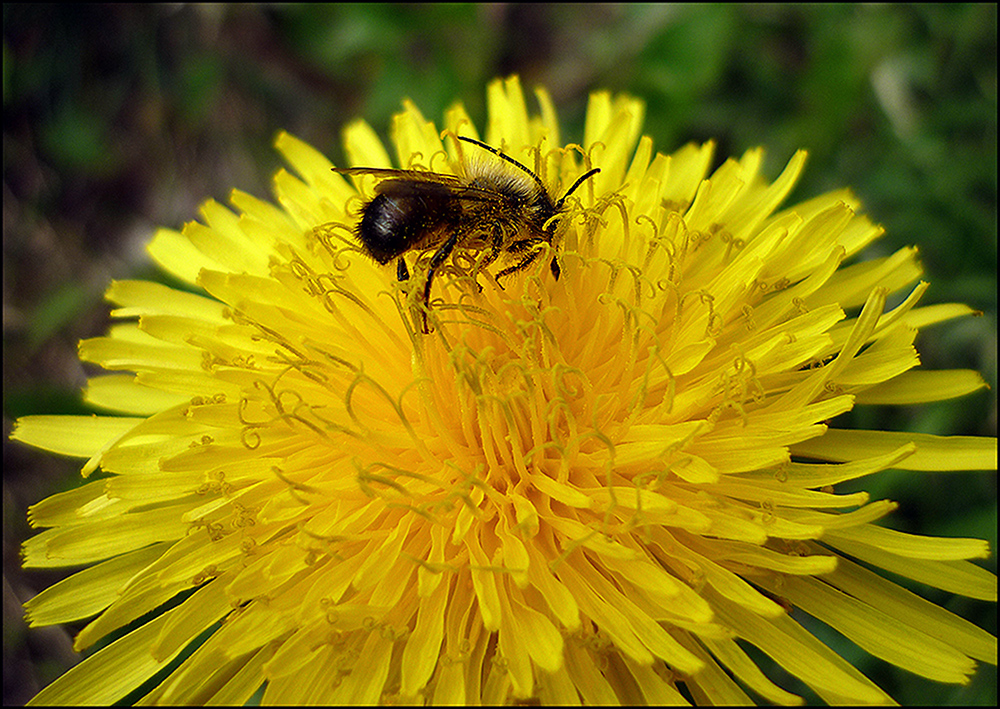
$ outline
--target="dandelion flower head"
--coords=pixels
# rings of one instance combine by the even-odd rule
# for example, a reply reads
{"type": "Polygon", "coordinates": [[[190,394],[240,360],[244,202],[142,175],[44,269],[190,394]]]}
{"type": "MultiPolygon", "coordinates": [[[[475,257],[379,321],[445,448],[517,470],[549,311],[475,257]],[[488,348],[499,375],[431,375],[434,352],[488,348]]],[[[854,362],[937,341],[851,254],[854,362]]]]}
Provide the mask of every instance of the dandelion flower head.
{"type": "Polygon", "coordinates": [[[801,698],[765,675],[747,649],[753,645],[830,703],[889,703],[888,695],[802,625],[804,615],[819,619],[874,656],[939,682],[966,683],[978,660],[996,664],[995,637],[875,573],[878,568],[968,597],[996,600],[996,578],[971,561],[990,553],[983,540],[922,538],[877,525],[895,505],[834,486],[890,468],[917,471],[995,469],[996,440],[835,429],[828,422],[858,404],[920,403],[959,396],[985,386],[976,372],[922,372],[913,342],[918,328],[972,313],[964,305],[917,307],[925,288],[914,248],[858,263],[849,260],[882,234],[846,189],[781,209],[804,165],[800,151],[772,183],[762,178],[759,148],[710,172],[713,144],[691,145],[664,156],[642,135],[643,103],[627,96],[591,95],[582,145],[564,146],[550,96],[539,89],[540,115],[530,114],[516,78],[489,85],[489,123],[483,137],[458,104],[438,128],[408,102],[391,127],[396,161],[363,121],[345,129],[347,153],[352,165],[461,174],[467,161],[495,159],[455,136],[479,138],[534,171],[555,199],[589,169],[601,168],[570,196],[542,258],[499,282],[477,251],[459,248],[435,275],[425,335],[419,325],[418,284],[430,254],[409,254],[413,278],[403,282],[363,253],[353,232],[360,206],[375,193],[376,175],[341,176],[318,151],[285,133],[276,145],[295,171],[275,175],[276,205],[235,190],[231,210],[211,200],[201,207],[201,222],[157,233],[148,250],[189,291],[139,281],[114,282],[107,293],[119,321],[107,336],[80,343],[81,358],[118,373],[92,378],[86,397],[107,416],[22,418],[13,436],[42,448],[85,458],[86,484],[31,507],[32,525],[47,528],[24,545],[26,565],[87,567],[28,602],[34,626],[92,618],[74,641],[78,650],[133,625],[35,697],[38,703],[105,703],[121,699],[160,672],[143,703],[243,703],[263,688],[263,704],[470,703],[801,703],[801,698]]]}

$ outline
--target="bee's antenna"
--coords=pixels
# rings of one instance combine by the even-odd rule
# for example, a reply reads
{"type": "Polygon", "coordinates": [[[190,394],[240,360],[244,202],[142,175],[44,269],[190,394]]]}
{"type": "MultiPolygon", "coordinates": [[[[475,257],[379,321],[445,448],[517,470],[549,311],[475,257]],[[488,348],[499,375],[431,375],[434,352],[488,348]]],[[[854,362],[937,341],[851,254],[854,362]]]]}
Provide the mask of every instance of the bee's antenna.
{"type": "Polygon", "coordinates": [[[565,201],[581,184],[594,175],[600,172],[600,168],[594,168],[589,171],[577,179],[569,189],[558,201],[555,206],[557,211],[562,207],[565,201]]]}
{"type": "Polygon", "coordinates": [[[478,140],[462,136],[456,136],[459,140],[476,145],[490,152],[506,162],[514,165],[531,176],[542,190],[545,191],[545,186],[535,172],[534,172],[526,166],[495,148],[478,140]]]}

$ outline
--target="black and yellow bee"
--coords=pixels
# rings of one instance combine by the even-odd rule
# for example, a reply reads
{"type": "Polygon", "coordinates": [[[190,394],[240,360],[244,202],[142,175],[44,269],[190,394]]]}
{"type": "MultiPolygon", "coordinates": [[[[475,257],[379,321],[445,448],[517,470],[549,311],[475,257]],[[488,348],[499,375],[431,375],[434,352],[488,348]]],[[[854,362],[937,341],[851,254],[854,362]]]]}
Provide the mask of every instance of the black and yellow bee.
{"type": "MultiPolygon", "coordinates": [[[[458,247],[476,250],[490,250],[482,265],[491,265],[502,253],[516,260],[495,275],[498,279],[526,268],[538,258],[545,244],[552,245],[559,216],[564,210],[566,200],[584,181],[601,171],[596,167],[581,175],[561,198],[554,200],[539,177],[531,169],[497,149],[475,139],[458,137],[462,141],[475,145],[497,156],[502,162],[467,161],[461,176],[425,171],[358,167],[334,170],[340,174],[353,175],[370,174],[383,179],[375,187],[375,197],[364,204],[354,232],[364,252],[383,265],[397,258],[397,275],[400,282],[410,278],[404,255],[409,252],[435,250],[429,261],[423,295],[423,332],[428,332],[426,315],[434,273],[458,247]]],[[[549,266],[556,279],[561,274],[557,259],[554,254],[549,266]]]]}

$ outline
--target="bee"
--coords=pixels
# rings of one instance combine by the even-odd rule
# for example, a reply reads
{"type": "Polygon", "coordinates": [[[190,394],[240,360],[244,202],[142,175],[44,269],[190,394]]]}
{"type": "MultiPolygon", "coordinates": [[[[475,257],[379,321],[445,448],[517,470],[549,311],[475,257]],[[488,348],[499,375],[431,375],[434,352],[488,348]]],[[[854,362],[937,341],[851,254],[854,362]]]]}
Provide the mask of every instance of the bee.
{"type": "MultiPolygon", "coordinates": [[[[539,257],[545,244],[551,245],[567,198],[588,179],[601,171],[595,167],[579,177],[561,198],[554,200],[539,177],[529,168],[495,148],[472,138],[458,136],[458,140],[471,144],[491,153],[516,170],[497,162],[483,163],[472,161],[466,164],[463,177],[426,171],[373,168],[334,168],[335,172],[347,175],[368,174],[383,178],[375,187],[375,197],[363,205],[360,218],[354,230],[363,252],[384,266],[396,258],[398,281],[406,281],[410,278],[404,255],[412,251],[434,251],[429,261],[422,297],[423,308],[423,333],[428,333],[427,317],[432,283],[435,273],[457,247],[489,251],[482,265],[489,265],[503,254],[513,257],[516,262],[495,274],[499,279],[525,269],[539,257]]],[[[554,254],[549,268],[557,280],[560,274],[558,262],[554,254]]]]}

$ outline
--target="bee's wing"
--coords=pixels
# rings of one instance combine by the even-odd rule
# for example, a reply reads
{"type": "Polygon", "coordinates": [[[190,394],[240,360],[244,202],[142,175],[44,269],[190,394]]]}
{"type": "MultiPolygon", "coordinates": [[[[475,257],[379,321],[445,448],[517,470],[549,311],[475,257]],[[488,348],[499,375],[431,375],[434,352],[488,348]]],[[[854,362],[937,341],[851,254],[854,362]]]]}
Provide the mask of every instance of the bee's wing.
{"type": "Polygon", "coordinates": [[[387,168],[374,168],[359,167],[355,168],[333,168],[334,172],[347,175],[371,175],[377,178],[384,178],[375,185],[375,192],[379,194],[389,194],[400,197],[425,195],[433,193],[439,196],[463,188],[463,182],[457,176],[418,170],[406,170],[387,168]]]}
{"type": "Polygon", "coordinates": [[[334,172],[347,175],[362,175],[369,174],[384,179],[376,185],[375,190],[377,194],[386,194],[397,197],[412,197],[433,194],[441,197],[444,192],[458,199],[478,202],[495,200],[500,196],[496,191],[471,185],[457,176],[418,170],[405,170],[386,168],[359,168],[333,168],[334,172]]]}
{"type": "Polygon", "coordinates": [[[421,170],[408,170],[389,168],[352,167],[354,168],[332,168],[333,172],[346,175],[364,175],[368,174],[378,177],[426,182],[430,181],[441,182],[458,181],[455,176],[421,170]]]}

